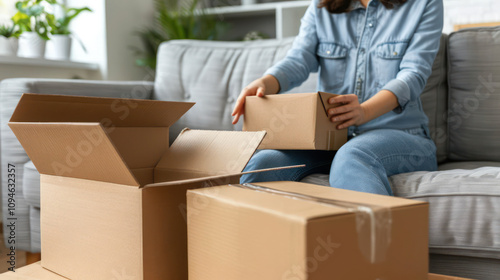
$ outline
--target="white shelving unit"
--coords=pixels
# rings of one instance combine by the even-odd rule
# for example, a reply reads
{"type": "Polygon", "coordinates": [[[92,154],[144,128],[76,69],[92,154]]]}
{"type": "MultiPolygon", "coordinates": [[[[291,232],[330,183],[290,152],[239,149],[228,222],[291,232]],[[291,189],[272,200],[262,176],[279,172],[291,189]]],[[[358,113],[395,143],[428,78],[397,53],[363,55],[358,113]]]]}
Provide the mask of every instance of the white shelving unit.
{"type": "Polygon", "coordinates": [[[12,65],[33,66],[51,67],[64,68],[76,69],[89,70],[99,70],[99,65],[95,63],[88,63],[69,61],[61,61],[38,58],[11,57],[9,56],[0,56],[0,64],[12,65]]]}
{"type": "Polygon", "coordinates": [[[285,2],[280,2],[266,3],[250,5],[231,6],[205,9],[207,13],[218,16],[222,20],[229,23],[231,26],[230,32],[226,36],[228,40],[239,40],[246,34],[251,31],[259,31],[273,38],[283,38],[297,35],[300,27],[300,21],[311,1],[289,1],[285,2]]]}

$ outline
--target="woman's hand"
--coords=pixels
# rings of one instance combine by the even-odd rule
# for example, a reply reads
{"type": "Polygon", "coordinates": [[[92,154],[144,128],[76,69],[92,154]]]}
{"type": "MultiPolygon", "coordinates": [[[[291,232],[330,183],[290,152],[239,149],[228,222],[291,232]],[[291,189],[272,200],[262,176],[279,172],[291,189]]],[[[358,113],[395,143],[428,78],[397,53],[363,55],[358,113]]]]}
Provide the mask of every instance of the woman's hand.
{"type": "Polygon", "coordinates": [[[267,75],[263,77],[253,81],[242,90],[236,102],[235,106],[231,115],[234,116],[233,125],[237,123],[240,117],[244,114],[245,104],[245,98],[248,96],[254,96],[263,97],[268,94],[274,94],[279,92],[279,82],[273,75],[267,75]]]}
{"type": "Polygon", "coordinates": [[[328,110],[328,113],[332,122],[340,124],[337,125],[337,129],[343,129],[354,125],[358,126],[367,122],[365,109],[362,104],[359,104],[358,97],[353,94],[349,94],[330,98],[328,101],[331,104],[341,104],[340,106],[328,110]]]}

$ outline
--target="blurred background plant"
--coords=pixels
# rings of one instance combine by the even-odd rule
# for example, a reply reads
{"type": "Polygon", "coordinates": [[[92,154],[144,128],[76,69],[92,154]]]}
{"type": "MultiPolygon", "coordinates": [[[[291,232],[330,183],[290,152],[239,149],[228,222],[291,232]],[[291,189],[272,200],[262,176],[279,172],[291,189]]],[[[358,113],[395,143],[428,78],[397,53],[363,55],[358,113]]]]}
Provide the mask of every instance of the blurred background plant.
{"type": "Polygon", "coordinates": [[[18,1],[16,4],[17,13],[11,18],[19,28],[20,32],[34,32],[38,34],[41,38],[45,40],[49,40],[50,27],[47,21],[47,15],[52,16],[47,10],[48,5],[55,4],[57,3],[56,0],[25,0],[23,1],[18,1]]]}
{"type": "Polygon", "coordinates": [[[13,23],[14,24],[6,25],[8,24],[0,25],[0,36],[2,36],[6,38],[12,38],[10,37],[18,38],[21,33],[18,26],[17,25],[13,23]]]}
{"type": "Polygon", "coordinates": [[[256,40],[269,39],[270,37],[270,36],[262,32],[258,31],[250,31],[243,37],[242,41],[252,41],[256,40]]]}
{"type": "Polygon", "coordinates": [[[55,4],[60,7],[61,12],[61,16],[57,17],[53,14],[47,14],[46,16],[48,25],[50,26],[50,34],[67,35],[72,34],[69,28],[71,21],[77,17],[81,12],[85,11],[92,12],[91,8],[86,7],[78,8],[70,8],[65,5],[61,3],[55,4]]]}
{"type": "Polygon", "coordinates": [[[223,22],[218,20],[216,16],[207,14],[198,0],[155,0],[155,13],[153,25],[137,32],[137,34],[140,38],[144,49],[134,49],[135,53],[138,57],[135,61],[136,65],[154,70],[156,66],[156,57],[159,46],[162,42],[177,39],[217,40],[221,35],[227,31],[228,25],[223,22]]]}

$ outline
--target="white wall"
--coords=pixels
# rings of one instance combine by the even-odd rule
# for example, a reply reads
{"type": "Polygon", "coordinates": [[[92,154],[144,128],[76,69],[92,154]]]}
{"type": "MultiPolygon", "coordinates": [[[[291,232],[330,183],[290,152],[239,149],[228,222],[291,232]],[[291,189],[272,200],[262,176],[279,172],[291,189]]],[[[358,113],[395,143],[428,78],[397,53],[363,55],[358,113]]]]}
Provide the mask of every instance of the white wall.
{"type": "Polygon", "coordinates": [[[148,76],[144,69],[134,65],[135,57],[132,48],[137,47],[141,48],[139,37],[134,35],[133,33],[151,24],[153,15],[153,0],[96,0],[92,1],[78,0],[67,0],[68,5],[76,7],[89,6],[93,11],[93,13],[82,13],[73,23],[72,28],[77,35],[84,42],[88,51],[86,54],[78,44],[73,45],[73,52],[72,59],[77,61],[92,62],[97,62],[100,66],[103,79],[110,80],[142,80],[147,78],[148,76]]]}
{"type": "Polygon", "coordinates": [[[465,24],[489,22],[500,22],[500,0],[444,0],[445,16],[444,28],[443,33],[452,33],[454,25],[461,24],[465,24]]]}
{"type": "Polygon", "coordinates": [[[132,33],[152,24],[153,13],[154,9],[153,0],[105,0],[106,18],[106,31],[107,53],[107,79],[112,80],[142,80],[148,77],[146,71],[142,68],[135,66],[135,57],[131,48],[141,46],[139,37],[132,33]]]}

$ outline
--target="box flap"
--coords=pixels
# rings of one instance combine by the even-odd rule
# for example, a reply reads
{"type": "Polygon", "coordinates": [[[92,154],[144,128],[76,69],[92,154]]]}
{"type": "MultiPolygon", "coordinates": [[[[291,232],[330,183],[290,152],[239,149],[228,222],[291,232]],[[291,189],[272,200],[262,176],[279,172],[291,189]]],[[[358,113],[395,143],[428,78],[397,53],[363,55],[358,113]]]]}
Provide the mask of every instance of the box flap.
{"type": "Polygon", "coordinates": [[[305,167],[305,163],[301,165],[297,165],[278,167],[268,168],[249,171],[235,173],[231,174],[227,174],[208,176],[193,178],[183,179],[175,181],[168,181],[149,184],[142,186],[141,188],[161,187],[168,186],[174,186],[183,185],[201,182],[206,181],[210,181],[232,177],[241,176],[241,175],[258,173],[265,172],[270,172],[288,169],[305,167]]]}
{"type": "Polygon", "coordinates": [[[332,97],[340,96],[337,94],[335,94],[318,91],[318,95],[323,107],[325,113],[327,118],[328,118],[328,109],[336,107],[340,106],[337,104],[333,105],[328,103],[328,100],[332,97]]]}
{"type": "Polygon", "coordinates": [[[44,174],[101,181],[132,186],[139,185],[123,160],[106,134],[101,124],[97,123],[8,123],[39,172],[44,174]]]}
{"type": "Polygon", "coordinates": [[[263,139],[266,133],[265,131],[252,132],[195,130],[185,129],[179,135],[157,165],[156,170],[163,172],[170,171],[189,171],[209,175],[215,175],[237,173],[242,171],[263,139]]]}
{"type": "Polygon", "coordinates": [[[107,126],[151,127],[170,126],[175,122],[194,105],[194,103],[182,102],[156,101],[151,100],[116,98],[92,97],[57,95],[34,94],[24,93],[21,98],[9,122],[100,122],[107,126]]]}

